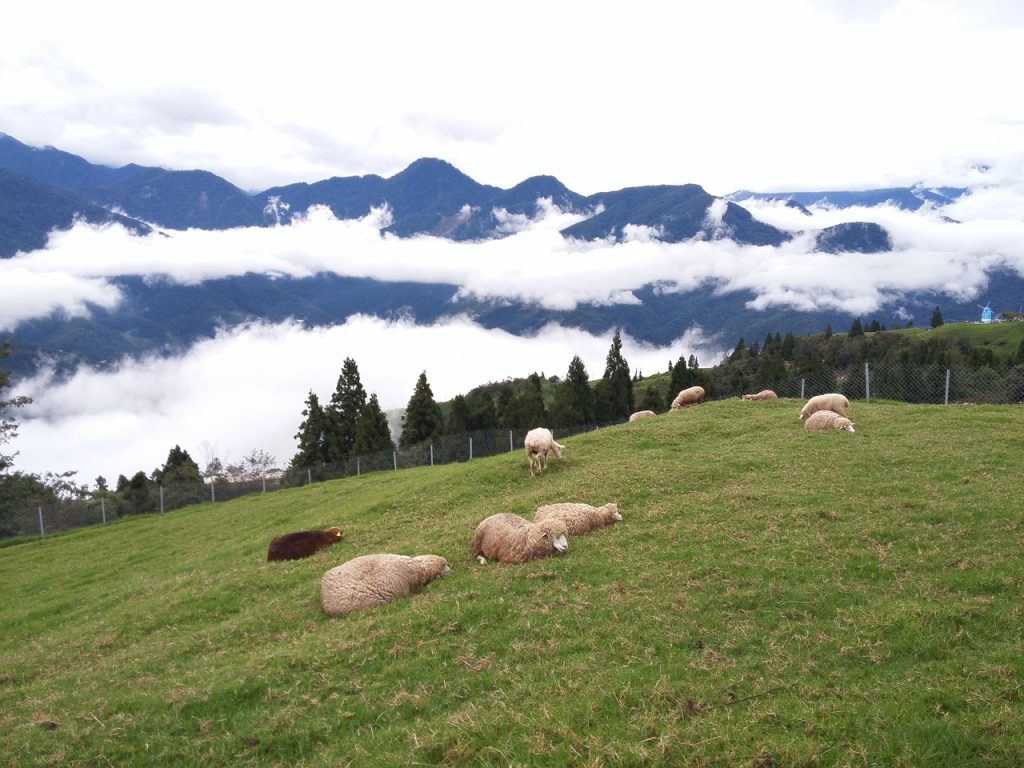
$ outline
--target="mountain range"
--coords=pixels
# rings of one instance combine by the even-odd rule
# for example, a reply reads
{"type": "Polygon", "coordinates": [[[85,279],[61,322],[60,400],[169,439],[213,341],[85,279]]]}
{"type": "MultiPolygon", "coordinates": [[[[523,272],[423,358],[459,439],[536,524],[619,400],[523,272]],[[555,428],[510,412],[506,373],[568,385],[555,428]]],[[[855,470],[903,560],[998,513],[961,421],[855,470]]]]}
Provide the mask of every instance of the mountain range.
{"type": "MultiPolygon", "coordinates": [[[[180,171],[132,164],[113,169],[52,147],[36,148],[0,133],[0,259],[42,248],[51,232],[69,228],[78,218],[94,224],[117,222],[139,235],[158,230],[258,228],[286,224],[315,205],[327,206],[338,219],[362,218],[373,208],[387,204],[390,214],[381,231],[403,238],[424,234],[463,242],[507,237],[497,213],[534,216],[538,198],[549,198],[559,209],[579,214],[579,221],[561,231],[563,236],[583,240],[626,240],[631,228],[643,227],[663,242],[728,239],[744,245],[779,246],[795,235],[758,220],[741,204],[748,200],[782,199],[799,210],[818,203],[838,207],[888,204],[912,211],[923,205],[945,206],[967,192],[963,189],[911,187],[849,192],[767,194],[744,191],[717,198],[696,184],[633,187],[589,195],[576,194],[553,176],[534,176],[507,190],[478,183],[444,160],[423,157],[390,178],[372,175],[328,179],[247,192],[207,170],[180,171]]],[[[666,345],[696,322],[730,348],[741,335],[753,341],[773,332],[813,333],[829,325],[843,331],[852,318],[843,312],[753,311],[745,305],[754,295],[741,291],[716,296],[713,285],[681,293],[662,292],[653,284],[634,292],[640,303],[609,306],[581,305],[568,312],[517,303],[460,298],[455,285],[382,282],[328,274],[286,279],[252,273],[192,285],[127,277],[112,279],[125,297],[115,310],[93,307],[88,319],[52,315],[3,330],[15,339],[6,363],[17,376],[32,372],[43,355],[70,370],[78,364],[107,365],[124,355],[182,349],[221,326],[256,318],[274,321],[290,317],[312,324],[341,322],[355,312],[384,316],[411,315],[422,323],[463,311],[485,326],[525,334],[553,321],[599,334],[618,326],[637,340],[666,345]]],[[[813,231],[817,251],[858,254],[891,252],[891,234],[878,224],[864,220],[813,231]]],[[[1019,277],[994,282],[993,303],[1004,293],[1014,307],[1022,290],[1019,277]]],[[[935,295],[907,296],[903,305],[919,318],[927,317],[936,302],[935,295]]],[[[965,311],[975,314],[974,302],[963,302],[965,311]]]]}

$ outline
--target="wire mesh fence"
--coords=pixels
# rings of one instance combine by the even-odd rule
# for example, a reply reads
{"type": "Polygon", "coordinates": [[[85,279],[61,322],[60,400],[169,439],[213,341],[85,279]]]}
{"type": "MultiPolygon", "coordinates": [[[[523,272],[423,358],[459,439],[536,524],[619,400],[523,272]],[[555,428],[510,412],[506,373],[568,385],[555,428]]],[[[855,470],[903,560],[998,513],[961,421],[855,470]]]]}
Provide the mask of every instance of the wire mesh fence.
{"type": "MultiPolygon", "coordinates": [[[[101,524],[132,515],[162,513],[199,502],[221,502],[252,494],[364,474],[462,462],[522,450],[527,428],[483,430],[444,436],[417,445],[353,457],[341,464],[300,467],[239,482],[215,479],[149,487],[129,497],[110,493],[96,494],[91,498],[0,511],[0,538],[21,537],[39,538],[80,527],[101,524]]],[[[779,397],[801,399],[828,392],[840,392],[852,400],[887,400],[930,404],[979,403],[1003,404],[1024,402],[1024,365],[1006,368],[927,366],[908,364],[856,365],[841,369],[825,369],[801,376],[787,376],[752,386],[752,380],[712,380],[709,387],[711,399],[723,399],[766,388],[773,389],[779,397]]],[[[620,421],[552,429],[557,440],[624,422],[620,421]]]]}

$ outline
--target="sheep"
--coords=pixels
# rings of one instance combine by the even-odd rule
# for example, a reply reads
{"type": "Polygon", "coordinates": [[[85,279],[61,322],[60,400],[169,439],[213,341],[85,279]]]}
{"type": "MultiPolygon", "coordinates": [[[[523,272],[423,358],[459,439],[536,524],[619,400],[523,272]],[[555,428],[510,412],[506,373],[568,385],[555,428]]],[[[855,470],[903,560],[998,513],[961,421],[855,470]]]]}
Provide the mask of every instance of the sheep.
{"type": "Polygon", "coordinates": [[[657,416],[654,410],[641,410],[630,415],[629,420],[631,422],[641,419],[646,418],[657,416]]]}
{"type": "Polygon", "coordinates": [[[472,544],[472,554],[482,564],[486,564],[488,558],[507,563],[522,563],[568,551],[567,525],[558,519],[531,522],[518,515],[507,513],[498,513],[483,520],[477,526],[472,544]]]}
{"type": "Polygon", "coordinates": [[[843,430],[841,431],[855,432],[854,423],[849,419],[836,412],[829,410],[818,410],[811,414],[806,420],[804,426],[805,430],[812,431],[843,430]]]}
{"type": "Polygon", "coordinates": [[[322,610],[330,616],[342,616],[355,610],[375,607],[404,596],[425,585],[437,577],[449,573],[450,569],[445,558],[435,555],[423,555],[412,557],[395,554],[381,553],[360,556],[326,571],[321,580],[320,590],[322,610]]]}
{"type": "Polygon", "coordinates": [[[766,389],[759,392],[751,394],[746,394],[741,397],[742,400],[748,400],[752,401],[761,400],[773,400],[778,398],[777,394],[772,390],[766,389]]]}
{"type": "Polygon", "coordinates": [[[671,410],[676,410],[680,408],[700,404],[705,398],[706,393],[703,387],[699,386],[692,386],[679,392],[671,404],[671,410]]]}
{"type": "Polygon", "coordinates": [[[829,393],[811,397],[801,410],[799,416],[800,420],[804,420],[813,413],[820,410],[830,410],[835,412],[842,416],[846,417],[846,410],[849,406],[849,401],[844,395],[837,393],[829,393]]]}
{"type": "Polygon", "coordinates": [[[538,427],[529,431],[525,436],[524,445],[528,459],[531,476],[539,474],[546,468],[548,453],[553,452],[558,459],[566,447],[556,442],[550,429],[538,427]]]}
{"type": "Polygon", "coordinates": [[[267,561],[295,560],[311,556],[316,552],[338,542],[342,537],[342,530],[336,526],[323,531],[319,530],[303,531],[283,534],[273,538],[269,545],[267,553],[267,561]]]}
{"type": "Polygon", "coordinates": [[[564,502],[539,506],[534,514],[534,523],[552,519],[557,519],[562,521],[570,535],[577,535],[608,526],[623,519],[616,503],[608,503],[600,507],[595,507],[586,503],[564,502]]]}

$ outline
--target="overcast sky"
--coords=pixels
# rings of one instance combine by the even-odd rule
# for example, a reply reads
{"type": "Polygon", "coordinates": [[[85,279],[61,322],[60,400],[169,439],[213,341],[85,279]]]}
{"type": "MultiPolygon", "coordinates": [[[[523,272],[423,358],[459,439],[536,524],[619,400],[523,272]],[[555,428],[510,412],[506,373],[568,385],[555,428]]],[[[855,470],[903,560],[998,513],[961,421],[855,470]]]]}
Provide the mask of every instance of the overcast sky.
{"type": "Polygon", "coordinates": [[[694,182],[719,195],[740,189],[838,188],[963,181],[973,165],[1020,157],[1024,101],[1017,98],[1024,48],[1024,6],[1016,0],[732,0],[670,3],[516,2],[385,0],[376,3],[254,2],[239,5],[193,0],[170,3],[43,1],[7,7],[0,35],[0,129],[27,144],[56,146],[100,163],[210,169],[245,189],[368,173],[391,176],[422,155],[444,158],[480,182],[507,188],[534,174],[551,174],[582,194],[644,184],[694,182]]]}
{"type": "MultiPolygon", "coordinates": [[[[564,241],[558,234],[574,217],[541,203],[534,219],[509,219],[509,238],[481,243],[379,237],[380,211],[344,223],[321,209],[286,227],[132,237],[118,227],[79,227],[53,236],[45,249],[0,262],[0,331],[54,311],[85,314],[89,303],[114,309],[122,297],[111,278],[127,273],[191,283],[250,271],[299,277],[321,271],[383,279],[451,283],[480,298],[523,300],[554,308],[637,301],[632,291],[656,280],[667,290],[689,290],[705,284],[754,293],[753,308],[837,309],[855,314],[898,310],[901,291],[928,290],[979,300],[993,268],[1024,270],[1024,101],[1016,97],[1024,55],[1024,7],[1016,2],[864,1],[637,3],[608,7],[595,3],[382,2],[374,4],[248,3],[243,8],[188,0],[164,7],[125,3],[19,3],[6,10],[0,33],[0,130],[30,145],[54,145],[98,163],[209,169],[246,189],[373,172],[388,177],[423,155],[444,158],[480,182],[507,188],[535,174],[551,174],[582,194],[634,185],[699,183],[712,192],[866,188],[917,183],[971,186],[974,193],[949,210],[911,213],[888,209],[798,212],[776,204],[745,204],[758,218],[793,232],[854,220],[878,221],[893,234],[895,253],[849,260],[814,252],[808,235],[776,248],[741,247],[727,242],[662,244],[640,229],[626,243],[564,241]]],[[[288,462],[307,393],[329,399],[345,356],[356,359],[366,387],[387,408],[404,407],[422,370],[441,400],[480,384],[536,371],[563,376],[573,355],[581,355],[592,377],[601,376],[612,330],[595,336],[552,326],[537,338],[519,338],[460,319],[433,328],[355,317],[335,328],[305,329],[290,323],[229,329],[173,360],[126,360],[112,373],[81,372],[64,384],[41,377],[18,386],[36,402],[20,413],[16,468],[32,472],[78,469],[83,482],[160,467],[172,445],[234,461],[258,447],[288,462]]],[[[727,345],[682,322],[677,341],[658,350],[624,339],[630,367],[652,374],[683,354],[713,365],[727,345]]]]}

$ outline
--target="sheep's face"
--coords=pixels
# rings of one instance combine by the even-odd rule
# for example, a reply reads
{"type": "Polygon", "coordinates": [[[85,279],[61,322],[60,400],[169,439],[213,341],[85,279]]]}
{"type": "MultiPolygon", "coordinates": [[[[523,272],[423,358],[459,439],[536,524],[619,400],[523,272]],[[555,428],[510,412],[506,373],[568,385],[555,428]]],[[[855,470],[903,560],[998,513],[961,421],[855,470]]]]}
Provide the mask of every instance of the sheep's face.
{"type": "Polygon", "coordinates": [[[560,553],[564,553],[568,548],[568,542],[566,534],[558,534],[551,542],[554,549],[560,553]]]}
{"type": "Polygon", "coordinates": [[[564,523],[559,520],[544,520],[540,525],[540,538],[543,545],[560,553],[566,552],[568,548],[567,529],[564,523]]]}
{"type": "Polygon", "coordinates": [[[556,457],[560,459],[565,446],[561,445],[557,443],[553,443],[552,446],[553,452],[556,457]]]}
{"type": "Polygon", "coordinates": [[[845,418],[837,420],[837,428],[851,433],[855,432],[855,424],[848,419],[845,418]]]}

